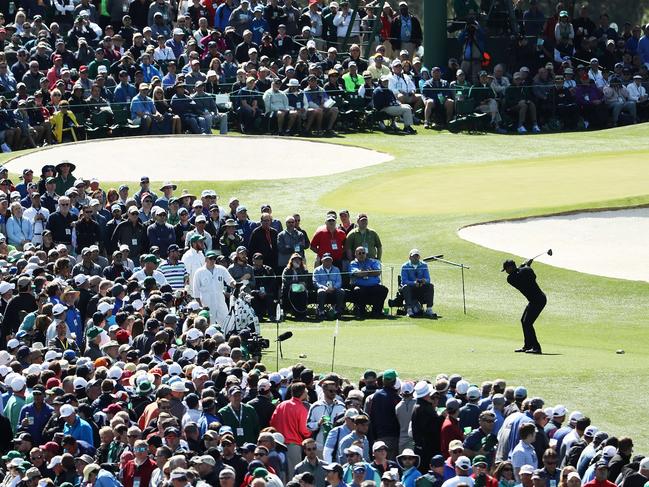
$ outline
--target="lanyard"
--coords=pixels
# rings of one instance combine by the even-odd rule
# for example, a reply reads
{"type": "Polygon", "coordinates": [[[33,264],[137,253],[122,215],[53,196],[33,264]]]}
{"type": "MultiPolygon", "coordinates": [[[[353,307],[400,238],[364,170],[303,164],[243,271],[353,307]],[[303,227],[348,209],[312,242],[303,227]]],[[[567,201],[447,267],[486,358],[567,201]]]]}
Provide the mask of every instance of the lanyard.
{"type": "Polygon", "coordinates": [[[237,420],[237,421],[240,427],[242,424],[243,408],[241,405],[240,410],[240,411],[238,415],[232,407],[233,406],[228,406],[237,420]]]}

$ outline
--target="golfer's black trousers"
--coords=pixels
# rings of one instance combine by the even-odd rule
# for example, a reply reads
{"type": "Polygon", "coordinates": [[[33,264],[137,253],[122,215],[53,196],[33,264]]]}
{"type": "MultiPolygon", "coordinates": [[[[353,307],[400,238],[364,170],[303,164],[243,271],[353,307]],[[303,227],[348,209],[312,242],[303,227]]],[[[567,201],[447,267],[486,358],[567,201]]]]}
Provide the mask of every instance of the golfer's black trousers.
{"type": "Polygon", "coordinates": [[[540,350],[541,348],[536,335],[534,327],[534,323],[544,308],[547,302],[546,296],[544,294],[529,302],[524,311],[521,320],[524,338],[524,347],[526,350],[531,349],[535,349],[540,350]]]}

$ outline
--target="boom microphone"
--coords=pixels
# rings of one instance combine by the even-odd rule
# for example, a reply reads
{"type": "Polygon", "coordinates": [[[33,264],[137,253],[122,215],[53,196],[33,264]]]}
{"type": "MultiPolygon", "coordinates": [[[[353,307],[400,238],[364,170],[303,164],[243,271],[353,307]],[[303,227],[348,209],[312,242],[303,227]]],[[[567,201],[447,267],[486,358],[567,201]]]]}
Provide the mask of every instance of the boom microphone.
{"type": "Polygon", "coordinates": [[[276,342],[281,342],[290,339],[293,335],[293,334],[290,330],[279,335],[277,339],[276,338],[276,342]]]}

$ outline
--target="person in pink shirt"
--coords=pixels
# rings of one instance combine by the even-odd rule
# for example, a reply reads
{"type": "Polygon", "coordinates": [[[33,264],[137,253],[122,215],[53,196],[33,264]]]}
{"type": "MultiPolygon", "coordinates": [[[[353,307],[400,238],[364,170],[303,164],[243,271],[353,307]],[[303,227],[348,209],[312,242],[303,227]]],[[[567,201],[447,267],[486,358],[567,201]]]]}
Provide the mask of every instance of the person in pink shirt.
{"type": "Polygon", "coordinates": [[[308,394],[306,385],[301,382],[297,382],[291,385],[290,391],[291,398],[279,404],[275,410],[271,418],[270,425],[284,436],[287,447],[287,453],[288,473],[290,478],[293,475],[295,466],[301,461],[301,457],[302,449],[301,444],[304,439],[311,437],[311,432],[307,427],[307,415],[308,411],[305,402],[308,394]]]}

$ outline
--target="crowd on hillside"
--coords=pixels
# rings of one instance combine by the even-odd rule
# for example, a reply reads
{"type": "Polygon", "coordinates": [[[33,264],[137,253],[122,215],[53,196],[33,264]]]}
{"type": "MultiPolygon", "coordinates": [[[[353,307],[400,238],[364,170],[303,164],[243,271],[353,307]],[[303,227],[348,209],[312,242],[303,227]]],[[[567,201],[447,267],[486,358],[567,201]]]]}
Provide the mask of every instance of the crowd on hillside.
{"type": "Polygon", "coordinates": [[[510,47],[505,62],[492,67],[486,45],[489,14],[472,0],[456,0],[449,30],[457,32],[461,55],[444,66],[426,66],[421,59],[422,28],[419,19],[410,13],[407,1],[364,4],[354,12],[348,1],[246,0],[154,0],[12,0],[0,4],[0,143],[3,151],[99,136],[130,134],[224,133],[233,128],[246,133],[268,132],[280,135],[334,135],[336,130],[354,130],[390,126],[392,121],[401,120],[405,133],[415,133],[414,124],[434,129],[466,115],[480,114],[487,127],[498,132],[598,128],[648,119],[649,37],[640,26],[625,25],[617,30],[611,27],[605,12],[594,23],[585,5],[572,20],[560,1],[553,12],[541,12],[536,0],[515,3],[520,32],[510,47]]]}

